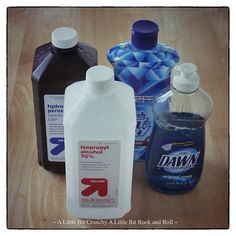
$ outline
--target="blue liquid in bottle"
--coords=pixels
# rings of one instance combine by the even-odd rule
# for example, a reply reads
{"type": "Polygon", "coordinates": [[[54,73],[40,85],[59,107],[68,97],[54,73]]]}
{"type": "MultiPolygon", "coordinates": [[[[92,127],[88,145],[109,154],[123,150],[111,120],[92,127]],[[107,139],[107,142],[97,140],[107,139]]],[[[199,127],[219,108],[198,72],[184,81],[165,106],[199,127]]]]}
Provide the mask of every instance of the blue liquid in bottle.
{"type": "Polygon", "coordinates": [[[152,142],[146,167],[146,176],[149,182],[154,189],[160,192],[168,193],[172,194],[188,192],[195,187],[199,180],[202,172],[205,147],[205,119],[201,116],[197,114],[172,112],[170,113],[164,113],[157,117],[153,135],[152,142]]]}
{"type": "Polygon", "coordinates": [[[115,73],[116,80],[121,81],[129,85],[133,88],[135,93],[137,122],[135,138],[135,144],[134,161],[142,161],[146,160],[152,132],[153,131],[154,121],[152,111],[152,99],[158,95],[158,93],[170,85],[170,73],[172,69],[180,59],[175,49],[168,46],[168,45],[158,42],[158,36],[159,28],[156,23],[148,20],[137,20],[132,26],[132,31],[131,42],[127,42],[116,45],[110,49],[107,55],[109,62],[113,65],[115,73]]]}
{"type": "Polygon", "coordinates": [[[199,77],[197,73],[197,67],[190,63],[184,63],[175,67],[173,71],[173,75],[172,86],[162,91],[153,101],[152,107],[155,124],[148,157],[146,163],[146,177],[152,188],[159,192],[170,194],[178,194],[190,191],[197,185],[201,176],[204,161],[205,143],[205,124],[213,108],[213,102],[210,96],[199,87],[199,77]]]}

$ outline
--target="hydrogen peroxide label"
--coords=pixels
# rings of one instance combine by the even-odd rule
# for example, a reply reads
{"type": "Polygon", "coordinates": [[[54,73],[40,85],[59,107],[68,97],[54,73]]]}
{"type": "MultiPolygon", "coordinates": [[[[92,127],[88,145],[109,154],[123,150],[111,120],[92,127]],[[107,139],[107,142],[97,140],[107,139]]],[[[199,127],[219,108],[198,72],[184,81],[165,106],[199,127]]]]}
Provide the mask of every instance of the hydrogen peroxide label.
{"type": "Polygon", "coordinates": [[[65,95],[44,95],[45,120],[46,125],[47,145],[48,156],[48,160],[54,162],[64,162],[65,160],[64,143],[64,137],[63,118],[64,96],[65,95]]]}
{"type": "Polygon", "coordinates": [[[95,208],[113,208],[118,206],[119,173],[120,169],[120,152],[121,146],[120,141],[79,141],[78,145],[79,153],[79,185],[80,197],[79,201],[80,203],[80,207],[95,208]]]}

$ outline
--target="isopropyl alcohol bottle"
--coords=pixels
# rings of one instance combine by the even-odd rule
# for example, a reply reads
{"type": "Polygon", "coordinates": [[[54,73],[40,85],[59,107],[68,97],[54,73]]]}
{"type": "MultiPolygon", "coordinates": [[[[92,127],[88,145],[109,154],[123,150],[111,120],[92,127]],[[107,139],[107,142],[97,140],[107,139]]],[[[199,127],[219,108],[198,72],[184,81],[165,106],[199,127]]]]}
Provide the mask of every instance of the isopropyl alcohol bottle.
{"type": "Polygon", "coordinates": [[[56,28],[52,33],[52,41],[36,48],[32,73],[32,79],[34,103],[37,140],[38,161],[45,169],[57,172],[64,172],[65,166],[64,138],[63,121],[64,93],[66,87],[76,81],[84,80],[87,69],[97,64],[97,54],[96,49],[86,44],[79,42],[78,39],[77,33],[73,28],[65,27],[56,28]]]}
{"type": "Polygon", "coordinates": [[[153,111],[155,119],[155,126],[152,138],[150,152],[146,164],[146,176],[148,181],[155,190],[160,192],[172,194],[184,193],[193,189],[199,181],[202,171],[204,161],[205,143],[205,125],[213,108],[213,102],[210,96],[199,87],[199,76],[197,72],[197,68],[194,64],[188,63],[183,63],[174,68],[173,75],[172,87],[163,91],[161,95],[157,96],[154,100],[153,105],[153,111]]]}
{"type": "Polygon", "coordinates": [[[142,161],[146,160],[147,155],[150,143],[150,140],[154,125],[154,121],[152,113],[152,101],[155,96],[157,96],[160,91],[170,85],[170,73],[175,64],[179,62],[179,57],[175,49],[172,48],[165,44],[158,42],[158,37],[159,27],[155,22],[148,20],[137,20],[132,26],[131,42],[127,42],[116,45],[110,49],[107,55],[109,62],[113,65],[115,73],[116,79],[132,86],[135,92],[137,120],[135,143],[135,152],[134,159],[137,161],[142,161]]]}
{"type": "Polygon", "coordinates": [[[110,68],[103,66],[96,66],[89,69],[86,74],[86,81],[77,82],[66,88],[65,97],[64,120],[65,142],[66,172],[66,187],[67,209],[71,214],[80,218],[104,219],[113,218],[120,218],[130,210],[131,206],[131,191],[133,162],[134,144],[136,119],[134,93],[133,89],[129,86],[121,82],[114,81],[114,73],[110,68]]]}

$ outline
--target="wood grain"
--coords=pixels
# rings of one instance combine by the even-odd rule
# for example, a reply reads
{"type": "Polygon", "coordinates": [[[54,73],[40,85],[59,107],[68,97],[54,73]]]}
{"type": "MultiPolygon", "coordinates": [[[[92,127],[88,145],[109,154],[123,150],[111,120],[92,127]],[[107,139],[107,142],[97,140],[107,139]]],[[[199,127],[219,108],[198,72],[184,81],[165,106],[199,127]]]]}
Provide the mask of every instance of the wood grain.
{"type": "Polygon", "coordinates": [[[8,8],[8,139],[8,228],[118,228],[228,228],[228,222],[228,8],[223,8],[8,8]],[[189,61],[194,63],[198,66],[201,77],[201,85],[212,97],[215,104],[213,113],[206,127],[206,143],[205,162],[201,181],[193,191],[187,194],[174,196],[161,194],[153,191],[148,185],[144,177],[144,163],[135,163],[133,177],[132,202],[132,209],[122,220],[132,220],[134,224],[125,224],[125,221],[115,225],[103,225],[78,222],[74,223],[75,218],[67,214],[65,206],[65,180],[64,175],[59,175],[48,172],[37,164],[34,116],[31,83],[31,74],[34,51],[36,47],[50,40],[51,31],[57,26],[71,26],[78,30],[80,40],[95,46],[98,50],[98,63],[110,66],[106,58],[106,52],[115,44],[129,40],[132,22],[141,18],[146,18],[156,21],[160,26],[159,41],[164,42],[176,48],[181,56],[181,62],[189,61]],[[175,224],[138,224],[138,219],[147,222],[153,220],[175,220],[175,224]],[[64,224],[60,224],[59,220],[64,220],[64,224]]]}

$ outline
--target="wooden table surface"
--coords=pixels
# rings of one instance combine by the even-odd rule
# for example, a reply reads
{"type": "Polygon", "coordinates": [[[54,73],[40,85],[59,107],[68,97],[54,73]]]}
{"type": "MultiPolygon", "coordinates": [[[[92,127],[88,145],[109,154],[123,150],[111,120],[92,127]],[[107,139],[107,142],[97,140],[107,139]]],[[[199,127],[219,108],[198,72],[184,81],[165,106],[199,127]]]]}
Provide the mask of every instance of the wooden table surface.
{"type": "Polygon", "coordinates": [[[9,8],[8,14],[8,155],[8,228],[15,228],[118,228],[228,228],[228,222],[228,8],[222,8],[108,8],[9,8]],[[132,22],[141,18],[147,18],[153,20],[159,24],[159,41],[164,42],[176,48],[181,56],[181,62],[189,61],[194,63],[198,66],[201,77],[201,85],[212,97],[214,101],[214,110],[206,126],[206,147],[204,168],[200,182],[192,192],[182,195],[168,195],[157,193],[150,188],[144,178],[144,163],[134,163],[132,195],[132,209],[127,215],[115,224],[90,221],[86,222],[78,221],[67,213],[65,206],[65,175],[54,174],[45,170],[37,164],[37,160],[35,128],[31,82],[31,74],[34,51],[37,46],[50,41],[50,34],[53,29],[60,26],[72,26],[78,31],[80,41],[89,43],[97,48],[99,64],[104,64],[110,66],[106,58],[106,51],[117,43],[129,40],[132,22]],[[157,224],[149,224],[153,219],[157,224]]]}

